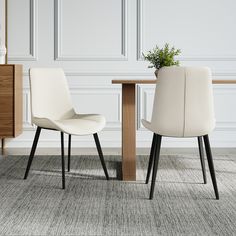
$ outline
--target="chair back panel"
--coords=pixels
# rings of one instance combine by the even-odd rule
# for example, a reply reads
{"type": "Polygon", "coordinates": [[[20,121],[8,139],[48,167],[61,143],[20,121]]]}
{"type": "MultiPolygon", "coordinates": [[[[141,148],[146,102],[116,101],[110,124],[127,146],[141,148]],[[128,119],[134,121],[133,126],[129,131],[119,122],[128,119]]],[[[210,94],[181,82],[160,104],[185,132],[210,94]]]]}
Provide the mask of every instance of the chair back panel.
{"type": "Polygon", "coordinates": [[[69,117],[74,114],[74,112],[67,82],[65,75],[62,69],[58,68],[31,68],[30,71],[30,82],[31,102],[31,106],[32,118],[36,117],[41,118],[48,118],[54,120],[58,120],[63,119],[69,117]]]}
{"type": "Polygon", "coordinates": [[[154,100],[153,112],[152,116],[151,125],[160,135],[182,137],[188,137],[201,136],[209,133],[215,126],[212,85],[212,78],[210,69],[205,67],[181,67],[174,66],[170,67],[164,67],[159,70],[154,100]]]}

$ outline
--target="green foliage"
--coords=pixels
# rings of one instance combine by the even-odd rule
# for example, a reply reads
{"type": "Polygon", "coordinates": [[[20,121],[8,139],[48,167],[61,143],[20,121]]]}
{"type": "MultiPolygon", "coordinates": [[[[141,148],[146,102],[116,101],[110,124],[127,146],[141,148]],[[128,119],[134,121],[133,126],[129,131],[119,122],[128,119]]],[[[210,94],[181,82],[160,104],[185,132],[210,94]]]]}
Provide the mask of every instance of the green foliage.
{"type": "Polygon", "coordinates": [[[152,50],[147,53],[146,56],[144,53],[143,55],[144,59],[150,62],[152,64],[147,68],[151,68],[155,67],[157,70],[165,66],[172,66],[176,65],[177,66],[179,65],[179,61],[178,61],[173,58],[181,53],[181,50],[179,49],[175,49],[174,47],[170,48],[169,44],[167,42],[164,47],[165,48],[160,48],[157,46],[152,50]]]}

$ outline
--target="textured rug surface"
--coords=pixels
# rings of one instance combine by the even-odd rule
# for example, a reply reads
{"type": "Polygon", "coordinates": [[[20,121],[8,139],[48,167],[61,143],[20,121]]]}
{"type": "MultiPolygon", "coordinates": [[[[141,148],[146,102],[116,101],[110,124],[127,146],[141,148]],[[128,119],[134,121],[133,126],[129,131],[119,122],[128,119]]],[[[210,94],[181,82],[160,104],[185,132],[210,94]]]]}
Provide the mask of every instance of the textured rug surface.
{"type": "Polygon", "coordinates": [[[208,169],[207,170],[208,183],[204,186],[199,157],[195,155],[161,155],[154,197],[152,201],[148,200],[150,185],[144,184],[148,160],[147,156],[138,156],[137,167],[137,182],[122,182],[118,180],[120,176],[120,157],[112,156],[105,156],[109,174],[113,178],[109,181],[105,180],[98,156],[73,156],[71,163],[71,172],[66,174],[66,190],[61,189],[61,161],[60,156],[36,156],[34,160],[27,180],[23,180],[24,173],[28,158],[24,156],[9,156],[0,158],[0,235],[140,235],[236,235],[236,157],[232,155],[214,155],[214,161],[220,196],[220,200],[216,201],[208,169]]]}

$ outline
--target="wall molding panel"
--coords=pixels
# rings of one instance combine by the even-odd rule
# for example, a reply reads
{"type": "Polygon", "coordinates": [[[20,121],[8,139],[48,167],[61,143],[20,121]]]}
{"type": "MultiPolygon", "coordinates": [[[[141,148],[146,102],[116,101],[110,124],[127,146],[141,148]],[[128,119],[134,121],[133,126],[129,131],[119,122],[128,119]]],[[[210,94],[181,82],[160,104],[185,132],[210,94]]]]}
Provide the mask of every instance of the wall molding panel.
{"type": "Polygon", "coordinates": [[[38,0],[29,0],[29,10],[30,8],[29,15],[29,33],[30,37],[29,46],[29,54],[26,53],[25,55],[16,55],[12,54],[8,55],[8,60],[11,61],[37,61],[37,53],[38,49],[37,45],[38,23],[38,0]]]}
{"type": "Polygon", "coordinates": [[[127,30],[128,26],[127,25],[127,0],[120,0],[121,6],[121,37],[120,54],[116,55],[108,55],[104,54],[98,55],[64,55],[62,51],[63,51],[62,38],[62,19],[63,21],[62,12],[62,1],[64,0],[54,0],[55,9],[54,14],[54,25],[55,23],[54,30],[54,40],[55,38],[54,47],[54,59],[58,61],[119,61],[128,60],[127,49],[127,40],[128,42],[127,30]]]}
{"type": "MultiPolygon", "coordinates": [[[[70,90],[73,102],[76,107],[76,100],[77,102],[76,96],[83,96],[88,98],[92,96],[92,95],[96,95],[96,103],[98,103],[99,99],[99,97],[103,96],[107,96],[109,100],[113,96],[115,100],[115,107],[113,103],[109,108],[108,111],[116,114],[116,115],[115,119],[111,120],[107,120],[106,124],[105,131],[119,131],[121,128],[121,91],[119,88],[105,87],[101,87],[97,86],[89,87],[73,86],[70,90]]],[[[30,97],[30,93],[29,88],[25,88],[23,94],[24,105],[23,110],[23,124],[24,130],[30,131],[35,129],[35,126],[31,124],[30,97]]],[[[78,112],[81,112],[80,107],[80,105],[78,105],[78,112]]],[[[93,110],[93,107],[89,109],[93,110]]],[[[84,101],[80,102],[83,103],[84,101]]],[[[82,113],[84,113],[83,110],[82,113]]]]}
{"type": "MultiPolygon", "coordinates": [[[[88,98],[92,96],[92,95],[96,95],[96,104],[98,103],[97,101],[99,101],[99,97],[103,96],[107,96],[109,100],[109,97],[114,97],[116,102],[116,106],[112,105],[114,104],[108,106],[107,109],[110,113],[115,113],[116,115],[115,119],[111,120],[107,120],[106,124],[105,131],[119,131],[121,128],[121,91],[119,88],[105,87],[100,87],[96,86],[90,87],[84,87],[74,86],[70,89],[73,101],[75,101],[78,99],[73,99],[73,97],[78,96],[88,96],[88,98]]],[[[103,106],[103,104],[99,104],[98,106],[103,106]]],[[[78,105],[78,113],[79,111],[80,110],[78,105]]]]}
{"type": "MultiPolygon", "coordinates": [[[[144,11],[144,4],[148,2],[149,1],[141,0],[137,0],[137,53],[136,51],[137,56],[137,60],[143,61],[143,57],[142,54],[144,51],[145,40],[144,31],[145,12],[144,11]]],[[[229,61],[236,61],[236,54],[232,55],[206,55],[202,54],[200,55],[194,55],[188,54],[190,55],[187,55],[176,57],[177,58],[181,61],[229,61]]],[[[157,26],[158,27],[162,26],[161,23],[157,26]]],[[[162,25],[164,27],[166,26],[162,25]]]]}
{"type": "Polygon", "coordinates": [[[29,91],[28,89],[24,89],[23,94],[23,129],[26,131],[33,131],[35,129],[34,125],[31,124],[31,113],[30,108],[31,110],[30,103],[30,96],[29,91]]]}

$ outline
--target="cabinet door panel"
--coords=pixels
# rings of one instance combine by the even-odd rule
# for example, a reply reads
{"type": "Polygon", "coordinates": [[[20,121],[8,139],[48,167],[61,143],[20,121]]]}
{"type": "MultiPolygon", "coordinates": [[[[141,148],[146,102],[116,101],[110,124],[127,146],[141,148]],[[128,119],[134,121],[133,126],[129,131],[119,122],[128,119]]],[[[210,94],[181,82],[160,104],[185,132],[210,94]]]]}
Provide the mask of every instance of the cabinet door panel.
{"type": "Polygon", "coordinates": [[[13,92],[14,85],[13,76],[13,67],[11,66],[2,66],[0,70],[0,137],[5,137],[9,136],[12,137],[13,135],[13,128],[14,130],[13,123],[14,118],[13,115],[13,110],[14,108],[13,103],[13,99],[14,95],[13,92]]]}
{"type": "Polygon", "coordinates": [[[0,96],[9,96],[7,95],[13,96],[13,87],[14,85],[13,80],[13,76],[0,76],[0,96]]]}
{"type": "Polygon", "coordinates": [[[0,65],[0,137],[15,137],[22,132],[22,65],[0,65]]]}
{"type": "Polygon", "coordinates": [[[13,74],[13,66],[11,65],[3,65],[5,66],[1,66],[0,71],[0,76],[12,76],[13,74]]]}

